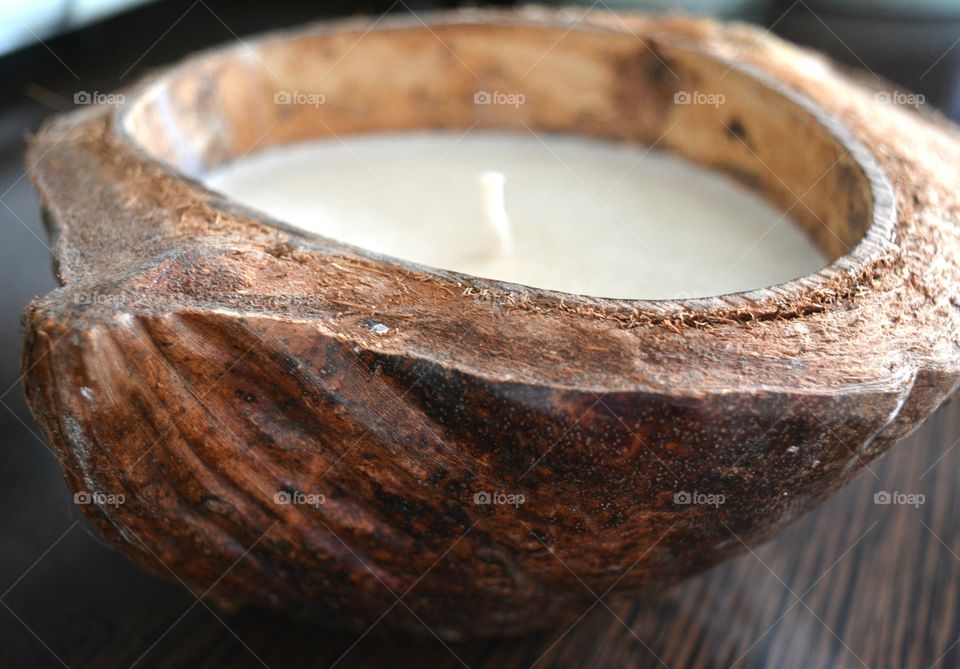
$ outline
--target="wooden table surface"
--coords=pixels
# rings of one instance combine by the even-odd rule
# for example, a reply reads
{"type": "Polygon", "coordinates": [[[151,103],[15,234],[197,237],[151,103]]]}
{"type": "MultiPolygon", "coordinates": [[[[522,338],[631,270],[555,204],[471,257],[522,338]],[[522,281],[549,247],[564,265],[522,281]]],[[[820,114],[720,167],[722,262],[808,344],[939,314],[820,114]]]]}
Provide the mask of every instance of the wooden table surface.
{"type": "MultiPolygon", "coordinates": [[[[916,432],[823,505],[771,541],[678,586],[634,601],[597,603],[576,625],[513,639],[444,645],[435,641],[339,634],[257,611],[225,613],[208,608],[181,585],[149,577],[101,543],[81,517],[63,483],[57,463],[39,439],[16,383],[17,311],[30,295],[50,290],[49,259],[34,197],[23,175],[20,126],[34,128],[50,104],[0,108],[0,122],[17,125],[17,138],[6,135],[0,158],[0,235],[0,283],[4,306],[0,322],[0,550],[0,667],[329,667],[470,667],[476,669],[527,669],[531,667],[633,667],[896,668],[960,667],[960,498],[955,482],[960,472],[960,404],[947,405],[916,432]],[[874,497],[879,490],[924,495],[918,506],[875,504],[874,497]]],[[[228,39],[221,25],[198,9],[190,24],[203,38],[198,42],[178,41],[164,53],[164,43],[145,62],[163,62],[206,41],[228,39]]],[[[111,90],[109,74],[103,89],[91,85],[85,65],[70,61],[91,90],[111,90]]],[[[33,89],[32,98],[54,100],[45,89],[33,89]]],[[[70,80],[59,90],[65,93],[80,86],[70,80]]],[[[113,70],[123,70],[130,62],[119,59],[113,70]]],[[[156,31],[177,17],[157,21],[156,31]]]]}

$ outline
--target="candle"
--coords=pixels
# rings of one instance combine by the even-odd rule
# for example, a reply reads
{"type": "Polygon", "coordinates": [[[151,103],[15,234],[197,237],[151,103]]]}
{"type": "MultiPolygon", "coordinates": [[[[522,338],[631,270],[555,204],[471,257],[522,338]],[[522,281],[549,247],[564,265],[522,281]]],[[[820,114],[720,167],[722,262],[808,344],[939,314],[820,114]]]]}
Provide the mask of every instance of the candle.
{"type": "Polygon", "coordinates": [[[384,254],[435,267],[536,287],[601,297],[658,299],[715,295],[767,286],[817,271],[826,261],[806,236],[785,215],[728,178],[665,152],[581,137],[469,131],[364,135],[318,140],[252,153],[205,176],[206,184],[233,199],[303,229],[384,254]]]}

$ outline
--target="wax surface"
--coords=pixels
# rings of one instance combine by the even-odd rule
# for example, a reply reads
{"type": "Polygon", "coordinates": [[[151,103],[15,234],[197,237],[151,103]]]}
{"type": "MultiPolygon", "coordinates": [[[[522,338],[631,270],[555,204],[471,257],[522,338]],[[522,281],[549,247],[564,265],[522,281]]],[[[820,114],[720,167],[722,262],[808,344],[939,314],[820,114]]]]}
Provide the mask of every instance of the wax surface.
{"type": "Polygon", "coordinates": [[[786,216],[726,177],[661,151],[570,136],[494,133],[474,131],[366,135],[308,142],[251,154],[208,175],[205,184],[237,201],[295,226],[371,250],[431,266],[535,287],[601,297],[654,299],[706,296],[764,287],[814,272],[825,266],[825,258],[786,216]],[[504,203],[512,235],[511,253],[491,253],[479,178],[492,170],[505,175],[504,203]]]}

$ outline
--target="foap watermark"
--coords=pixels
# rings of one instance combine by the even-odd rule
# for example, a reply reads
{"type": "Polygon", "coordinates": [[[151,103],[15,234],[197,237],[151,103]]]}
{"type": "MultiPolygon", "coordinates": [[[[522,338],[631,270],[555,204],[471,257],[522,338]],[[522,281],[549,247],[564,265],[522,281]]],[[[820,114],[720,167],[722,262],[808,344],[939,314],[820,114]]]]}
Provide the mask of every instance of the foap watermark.
{"type": "Polygon", "coordinates": [[[510,93],[498,91],[489,92],[487,91],[478,91],[474,93],[473,101],[475,105],[500,105],[511,106],[517,108],[525,103],[526,99],[525,95],[521,93],[510,93]]]}
{"type": "Polygon", "coordinates": [[[87,292],[79,292],[74,294],[74,304],[81,305],[119,305],[125,303],[125,296],[111,293],[87,292]]]}
{"type": "Polygon", "coordinates": [[[298,491],[280,490],[275,493],[274,498],[274,503],[282,505],[301,505],[317,507],[325,503],[325,495],[318,493],[306,493],[298,491]]]}
{"type": "Polygon", "coordinates": [[[482,506],[491,505],[505,505],[517,508],[526,502],[525,495],[518,493],[506,493],[499,491],[494,491],[490,492],[481,490],[477,492],[473,495],[474,504],[482,506]]]}
{"type": "Polygon", "coordinates": [[[296,293],[269,295],[263,294],[225,292],[218,291],[214,293],[220,299],[230,302],[236,302],[241,296],[244,303],[260,307],[274,309],[282,309],[304,307],[319,307],[327,304],[324,298],[315,294],[296,293]]]}
{"type": "Polygon", "coordinates": [[[80,491],[74,494],[73,502],[77,505],[84,505],[109,506],[118,507],[125,503],[125,494],[116,494],[97,492],[80,491]]]}
{"type": "Polygon", "coordinates": [[[903,505],[912,506],[916,508],[925,503],[925,495],[918,493],[906,493],[897,491],[891,492],[883,491],[879,491],[874,494],[873,499],[875,505],[903,505]]]}
{"type": "Polygon", "coordinates": [[[313,92],[279,90],[274,93],[273,98],[274,104],[281,105],[288,105],[309,106],[318,107],[326,103],[326,98],[325,94],[313,92]]]}
{"type": "Polygon", "coordinates": [[[926,100],[924,94],[910,92],[898,91],[879,91],[874,94],[875,101],[882,104],[890,104],[900,106],[908,106],[916,109],[925,104],[926,100]]]}
{"type": "Polygon", "coordinates": [[[677,505],[702,505],[718,507],[725,503],[725,495],[717,493],[701,493],[697,491],[691,492],[683,490],[676,492],[673,496],[673,502],[677,505]]]}
{"type": "Polygon", "coordinates": [[[674,93],[674,104],[683,105],[706,105],[716,107],[725,104],[725,95],[718,93],[710,93],[699,91],[685,91],[681,90],[674,93]]]}
{"type": "Polygon", "coordinates": [[[274,308],[282,308],[319,306],[324,303],[322,298],[318,295],[298,294],[292,293],[283,295],[258,295],[250,297],[250,301],[260,306],[264,306],[274,308]]]}
{"type": "Polygon", "coordinates": [[[121,93],[102,93],[98,91],[78,91],[74,93],[74,105],[111,105],[118,107],[125,102],[125,95],[121,93]]]}

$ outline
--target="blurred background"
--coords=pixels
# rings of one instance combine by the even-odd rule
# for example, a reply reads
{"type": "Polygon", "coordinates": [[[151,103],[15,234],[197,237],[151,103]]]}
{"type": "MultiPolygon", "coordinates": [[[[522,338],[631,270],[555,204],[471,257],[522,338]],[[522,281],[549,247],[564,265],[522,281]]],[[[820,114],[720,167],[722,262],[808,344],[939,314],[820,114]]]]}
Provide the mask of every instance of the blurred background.
{"type": "MultiPolygon", "coordinates": [[[[595,610],[571,629],[552,630],[518,639],[445,646],[439,642],[339,635],[250,610],[215,616],[180,585],[148,577],[98,541],[69,497],[58,466],[26,408],[19,383],[20,311],[31,298],[53,289],[50,252],[24,162],[24,140],[50,114],[71,109],[78,91],[108,92],[148,70],[203,47],[229,42],[253,33],[335,16],[421,13],[459,3],[419,1],[324,3],[193,0],[0,0],[0,371],[0,663],[0,667],[396,666],[543,667],[960,667],[960,506],[955,482],[960,471],[960,412],[951,404],[834,498],[772,542],[665,592],[595,610]],[[871,499],[876,490],[913,491],[927,496],[922,508],[876,506],[871,499]]],[[[697,13],[754,22],[786,38],[827,53],[870,85],[922,93],[925,107],[959,119],[960,0],[619,0],[593,3],[582,0],[583,11],[636,10],[697,13]]]]}

